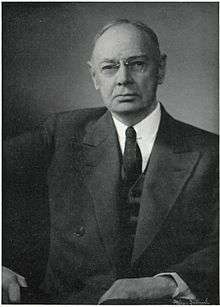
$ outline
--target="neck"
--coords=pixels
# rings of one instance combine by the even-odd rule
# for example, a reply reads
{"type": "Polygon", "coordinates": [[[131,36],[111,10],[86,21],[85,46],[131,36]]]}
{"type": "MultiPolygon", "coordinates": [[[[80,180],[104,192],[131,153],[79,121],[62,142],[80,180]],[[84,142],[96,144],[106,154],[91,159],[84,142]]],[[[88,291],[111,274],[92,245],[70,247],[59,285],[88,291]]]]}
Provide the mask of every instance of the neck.
{"type": "Polygon", "coordinates": [[[152,105],[151,108],[146,109],[139,111],[141,112],[131,113],[118,113],[112,112],[113,116],[124,124],[124,125],[129,126],[133,126],[140,122],[141,121],[149,115],[154,111],[157,105],[157,103],[156,103],[152,105]]]}

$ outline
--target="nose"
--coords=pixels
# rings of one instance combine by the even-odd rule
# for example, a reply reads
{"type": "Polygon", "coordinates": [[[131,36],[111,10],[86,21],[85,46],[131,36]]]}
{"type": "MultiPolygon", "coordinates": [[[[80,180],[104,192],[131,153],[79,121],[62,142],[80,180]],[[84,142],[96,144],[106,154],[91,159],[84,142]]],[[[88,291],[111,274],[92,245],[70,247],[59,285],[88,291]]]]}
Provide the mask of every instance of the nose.
{"type": "Polygon", "coordinates": [[[129,71],[128,67],[122,62],[120,65],[120,66],[117,73],[116,79],[117,85],[125,85],[133,83],[133,80],[129,71]]]}

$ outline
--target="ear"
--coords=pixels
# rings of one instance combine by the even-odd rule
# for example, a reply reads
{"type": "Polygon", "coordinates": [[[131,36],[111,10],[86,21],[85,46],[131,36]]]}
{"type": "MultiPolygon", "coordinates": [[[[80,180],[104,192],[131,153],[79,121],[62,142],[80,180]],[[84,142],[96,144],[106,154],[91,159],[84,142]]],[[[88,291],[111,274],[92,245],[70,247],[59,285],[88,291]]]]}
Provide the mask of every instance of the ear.
{"type": "Polygon", "coordinates": [[[99,81],[96,71],[94,67],[90,61],[87,62],[87,63],[89,67],[89,69],[94,85],[95,89],[98,90],[99,90],[99,81]]]}
{"type": "Polygon", "coordinates": [[[162,84],[164,80],[166,71],[166,62],[167,56],[166,54],[162,54],[160,57],[158,72],[158,84],[162,84]]]}

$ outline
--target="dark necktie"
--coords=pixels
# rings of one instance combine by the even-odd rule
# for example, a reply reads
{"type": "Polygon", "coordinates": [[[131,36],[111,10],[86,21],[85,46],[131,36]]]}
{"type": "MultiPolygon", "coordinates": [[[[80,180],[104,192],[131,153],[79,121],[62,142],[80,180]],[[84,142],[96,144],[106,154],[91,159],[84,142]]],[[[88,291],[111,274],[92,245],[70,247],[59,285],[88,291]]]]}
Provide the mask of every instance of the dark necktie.
{"type": "MultiPolygon", "coordinates": [[[[118,255],[117,260],[117,268],[118,278],[124,278],[129,276],[130,268],[130,264],[133,246],[133,227],[131,220],[133,210],[133,206],[129,201],[129,191],[134,184],[140,176],[142,172],[142,158],[141,154],[136,138],[136,130],[132,127],[128,127],[126,131],[126,137],[125,148],[123,158],[122,183],[121,183],[119,195],[120,195],[118,204],[119,220],[119,227],[118,242],[117,251],[118,255]]],[[[139,204],[135,204],[135,208],[137,206],[139,212],[139,204]]],[[[136,223],[135,226],[136,229],[136,223]]]]}
{"type": "Polygon", "coordinates": [[[142,172],[142,158],[139,146],[138,146],[136,138],[136,132],[135,130],[132,126],[127,128],[126,133],[126,138],[124,154],[123,159],[123,166],[124,170],[125,180],[129,185],[134,183],[141,174],[142,172]]]}

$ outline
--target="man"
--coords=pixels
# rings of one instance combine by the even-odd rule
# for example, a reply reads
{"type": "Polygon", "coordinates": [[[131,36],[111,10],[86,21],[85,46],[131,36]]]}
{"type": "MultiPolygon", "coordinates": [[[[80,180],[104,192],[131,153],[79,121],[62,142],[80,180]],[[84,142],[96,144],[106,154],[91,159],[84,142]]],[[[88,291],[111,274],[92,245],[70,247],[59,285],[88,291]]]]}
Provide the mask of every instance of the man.
{"type": "MultiPolygon", "coordinates": [[[[50,212],[50,244],[46,270],[43,281],[39,287],[48,298],[45,302],[72,304],[76,303],[150,303],[165,299],[175,300],[196,300],[216,303],[218,258],[217,253],[217,202],[217,136],[177,121],[168,115],[156,97],[157,86],[163,82],[165,72],[166,56],[160,53],[158,41],[154,32],[143,23],[118,20],[103,28],[97,36],[89,65],[95,88],[99,90],[106,108],[86,109],[54,115],[38,130],[8,142],[5,147],[4,164],[7,176],[7,185],[13,187],[26,177],[31,181],[33,172],[47,177],[50,212]]],[[[9,268],[3,268],[3,293],[7,302],[19,302],[21,289],[29,286],[23,274],[17,274],[9,268]]]]}

